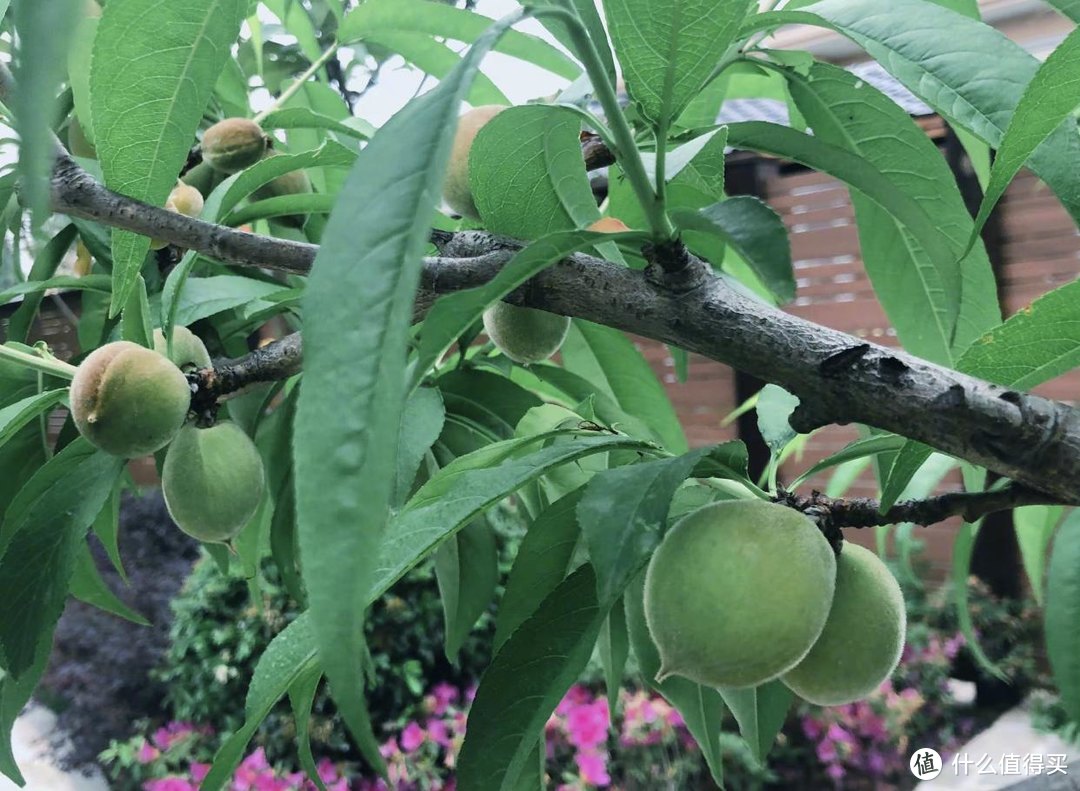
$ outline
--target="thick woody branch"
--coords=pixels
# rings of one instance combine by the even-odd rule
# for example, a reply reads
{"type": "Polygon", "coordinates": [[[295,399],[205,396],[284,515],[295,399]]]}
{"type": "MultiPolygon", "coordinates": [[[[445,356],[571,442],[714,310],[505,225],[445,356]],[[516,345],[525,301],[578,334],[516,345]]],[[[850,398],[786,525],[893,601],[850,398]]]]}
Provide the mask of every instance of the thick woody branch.
{"type": "MultiPolygon", "coordinates": [[[[762,303],[694,258],[674,280],[665,273],[634,270],[579,253],[548,269],[507,298],[511,302],[584,319],[681,347],[785,387],[803,401],[792,417],[792,427],[803,432],[831,423],[860,422],[911,438],[977,464],[1068,503],[1080,503],[1080,412],[1058,402],[1003,388],[894,350],[878,346],[809,322],[762,303]]],[[[226,262],[301,272],[308,272],[317,252],[316,246],[252,235],[149,207],[105,190],[66,156],[59,159],[52,184],[55,209],[160,238],[226,262]]],[[[441,255],[426,259],[416,313],[421,315],[436,295],[484,284],[522,245],[484,232],[438,233],[433,239],[441,255]]]]}
{"type": "Polygon", "coordinates": [[[1023,506],[1057,504],[1056,500],[1041,492],[1019,485],[1008,485],[998,489],[981,492],[952,492],[920,500],[910,500],[897,503],[882,514],[879,501],[868,498],[831,498],[816,491],[809,496],[783,491],[777,496],[777,502],[800,511],[815,519],[825,528],[862,528],[904,523],[926,526],[941,522],[951,517],[960,517],[966,522],[973,523],[988,514],[1023,506]]]}

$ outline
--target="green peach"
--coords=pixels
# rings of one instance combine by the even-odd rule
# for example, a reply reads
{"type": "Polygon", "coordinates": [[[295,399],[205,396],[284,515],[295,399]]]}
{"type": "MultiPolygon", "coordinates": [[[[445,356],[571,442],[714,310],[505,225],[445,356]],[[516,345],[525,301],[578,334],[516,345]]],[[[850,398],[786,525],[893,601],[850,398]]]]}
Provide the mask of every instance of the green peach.
{"type": "Polygon", "coordinates": [[[823,632],[806,657],[782,677],[783,682],[804,700],[820,705],[840,705],[867,697],[889,677],[898,664],[903,649],[906,627],[906,612],[902,592],[894,576],[876,554],[861,546],[845,541],[838,560],[835,595],[823,632]]]}
{"type": "Polygon", "coordinates": [[[226,542],[235,536],[254,515],[262,497],[264,486],[264,469],[260,454],[249,436],[233,422],[222,422],[210,428],[199,428],[190,424],[182,429],[168,449],[162,471],[162,488],[169,513],[181,530],[203,542],[226,542]]]}
{"type": "MultiPolygon", "coordinates": [[[[172,362],[183,370],[207,368],[211,366],[211,358],[202,340],[187,328],[182,326],[176,326],[173,330],[173,353],[170,358],[172,362]]],[[[160,354],[167,356],[167,343],[161,328],[154,330],[153,338],[154,350],[160,354]]]]}
{"type": "Polygon", "coordinates": [[[677,675],[711,687],[744,687],[758,685],[781,675],[802,661],[822,632],[833,598],[837,564],[833,550],[813,521],[791,508],[759,500],[742,500],[711,503],[681,518],[670,530],[651,559],[646,573],[644,605],[647,625],[662,659],[657,681],[677,675]]]}
{"type": "Polygon", "coordinates": [[[499,301],[485,311],[483,321],[486,333],[499,350],[509,358],[521,364],[533,364],[549,358],[558,351],[566,337],[570,324],[569,318],[537,309],[516,306],[499,301]]]}
{"type": "Polygon", "coordinates": [[[215,169],[225,173],[235,173],[257,163],[267,149],[268,139],[261,127],[254,121],[246,118],[232,117],[223,120],[208,128],[203,134],[201,146],[203,160],[215,169]]]}
{"type": "Polygon", "coordinates": [[[104,345],[87,356],[79,366],[71,384],[70,397],[73,420],[81,434],[96,446],[114,455],[130,458],[146,455],[164,447],[179,431],[187,415],[191,394],[187,379],[177,366],[152,350],[126,340],[104,345]]]}
{"type": "Polygon", "coordinates": [[[469,179],[469,156],[474,141],[481,128],[506,107],[502,105],[486,105],[471,109],[460,117],[451,152],[443,187],[443,197],[446,203],[454,212],[474,220],[480,219],[471,191],[469,179]]]}

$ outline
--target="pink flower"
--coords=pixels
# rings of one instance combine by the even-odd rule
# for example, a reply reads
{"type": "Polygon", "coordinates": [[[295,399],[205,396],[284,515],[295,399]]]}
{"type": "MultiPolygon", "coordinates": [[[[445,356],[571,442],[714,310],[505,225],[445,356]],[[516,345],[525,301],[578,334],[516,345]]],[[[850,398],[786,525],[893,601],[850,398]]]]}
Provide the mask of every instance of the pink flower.
{"type": "Polygon", "coordinates": [[[147,791],[198,791],[197,787],[189,782],[185,779],[178,777],[169,777],[161,779],[148,781],[144,784],[143,788],[147,791]]]}
{"type": "Polygon", "coordinates": [[[407,754],[411,754],[423,744],[426,738],[426,732],[415,721],[411,721],[401,733],[401,747],[407,754]]]}
{"type": "Polygon", "coordinates": [[[155,747],[148,742],[143,741],[136,754],[136,759],[139,763],[146,764],[151,762],[160,756],[161,752],[155,747]]]}
{"type": "Polygon", "coordinates": [[[395,739],[392,737],[381,745],[379,749],[380,755],[385,759],[391,758],[400,752],[398,745],[395,739]]]}
{"type": "Polygon", "coordinates": [[[565,716],[575,707],[592,701],[592,696],[588,689],[579,684],[574,684],[567,692],[556,708],[555,713],[560,716],[565,716]]]}
{"type": "MultiPolygon", "coordinates": [[[[234,774],[232,791],[277,791],[277,789],[268,787],[265,775],[270,769],[264,750],[260,747],[243,761],[234,774]]],[[[269,780],[274,780],[271,773],[269,780]]]]}
{"type": "Polygon", "coordinates": [[[673,707],[670,707],[665,713],[665,719],[668,725],[674,728],[685,727],[685,721],[679,711],[673,707]]]}
{"type": "Polygon", "coordinates": [[[827,740],[821,742],[817,745],[816,752],[818,759],[823,763],[831,763],[837,760],[837,753],[835,745],[832,741],[827,740]]]}
{"type": "Polygon", "coordinates": [[[574,746],[585,749],[591,748],[606,742],[610,720],[606,699],[600,699],[590,704],[580,705],[570,711],[567,716],[567,729],[570,741],[574,746]]]}
{"type": "Polygon", "coordinates": [[[426,724],[427,735],[436,743],[444,747],[448,747],[451,741],[446,723],[442,720],[438,719],[430,719],[426,724]]]}
{"type": "Polygon", "coordinates": [[[189,773],[192,779],[197,783],[201,783],[208,773],[211,767],[211,764],[193,762],[189,768],[189,773]]]}
{"type": "Polygon", "coordinates": [[[339,776],[337,769],[329,759],[323,758],[318,763],[316,768],[319,777],[324,783],[330,783],[336,781],[339,776]]]}
{"type": "Polygon", "coordinates": [[[460,693],[457,688],[447,683],[443,682],[438,684],[433,688],[432,693],[437,703],[443,710],[458,699],[460,693]]]}
{"type": "Polygon", "coordinates": [[[831,741],[850,745],[854,743],[854,739],[851,734],[839,725],[834,723],[830,725],[826,733],[826,738],[831,741]]]}
{"type": "Polygon", "coordinates": [[[825,770],[829,777],[838,782],[843,778],[846,773],[843,767],[838,764],[832,764],[825,770]]]}
{"type": "Polygon", "coordinates": [[[588,784],[599,787],[606,787],[612,782],[606,767],[606,757],[596,752],[583,750],[576,753],[574,758],[583,779],[588,784]]]}

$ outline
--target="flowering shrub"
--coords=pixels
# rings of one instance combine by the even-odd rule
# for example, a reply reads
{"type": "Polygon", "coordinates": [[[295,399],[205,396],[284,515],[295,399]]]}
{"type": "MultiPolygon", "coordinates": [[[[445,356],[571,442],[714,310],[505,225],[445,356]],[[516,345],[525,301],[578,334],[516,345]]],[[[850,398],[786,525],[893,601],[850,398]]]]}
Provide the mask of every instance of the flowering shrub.
{"type": "MultiPolygon", "coordinates": [[[[693,786],[692,780],[704,774],[704,765],[680,715],[661,698],[643,691],[620,691],[620,714],[613,726],[606,697],[598,697],[584,686],[574,685],[561,702],[545,728],[548,774],[559,791],[576,791],[595,788],[627,789],[693,786]]],[[[454,791],[454,768],[467,725],[467,710],[476,688],[461,689],[448,684],[438,684],[425,696],[414,717],[391,725],[380,750],[387,763],[389,781],[359,775],[353,765],[320,761],[319,776],[329,791],[454,791]]],[[[207,772],[216,742],[211,731],[176,721],[148,735],[112,745],[102,756],[119,788],[143,791],[194,791],[207,772]]],[[[231,780],[230,791],[314,791],[315,785],[293,767],[272,766],[262,748],[257,748],[244,759],[231,780]]]]}
{"type": "MultiPolygon", "coordinates": [[[[198,791],[199,785],[210,769],[210,762],[215,744],[213,731],[183,722],[172,722],[154,731],[149,737],[138,736],[124,743],[114,743],[100,756],[116,782],[113,788],[128,788],[143,791],[198,791]]],[[[248,755],[234,772],[229,791],[317,791],[317,787],[303,772],[282,770],[270,765],[261,746],[248,755]]],[[[325,759],[317,764],[318,775],[328,791],[350,791],[350,786],[340,767],[325,759]]]]}

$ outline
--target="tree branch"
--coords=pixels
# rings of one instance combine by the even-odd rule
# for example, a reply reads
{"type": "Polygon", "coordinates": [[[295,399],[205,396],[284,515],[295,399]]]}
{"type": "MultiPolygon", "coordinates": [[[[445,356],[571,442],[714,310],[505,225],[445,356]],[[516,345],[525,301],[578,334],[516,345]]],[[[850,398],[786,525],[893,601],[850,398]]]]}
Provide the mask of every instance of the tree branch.
{"type": "MultiPolygon", "coordinates": [[[[1007,389],[804,320],[760,302],[694,258],[675,284],[648,271],[634,270],[579,253],[545,271],[507,298],[509,302],[588,320],[683,348],[785,387],[803,401],[790,420],[801,433],[831,423],[859,422],[918,440],[1072,504],[1080,504],[1080,412],[1064,404],[1007,389]]],[[[59,156],[52,184],[54,209],[166,240],[225,262],[302,273],[310,269],[318,248],[312,245],[253,235],[165,211],[116,194],[97,183],[66,155],[59,156]]],[[[438,233],[434,238],[441,255],[425,259],[416,315],[422,315],[436,295],[485,284],[523,244],[484,232],[438,233]]]]}
{"type": "Polygon", "coordinates": [[[1061,504],[1055,498],[1024,486],[1014,484],[982,492],[952,492],[920,500],[909,500],[897,503],[881,514],[878,500],[867,498],[832,498],[815,491],[809,497],[781,490],[776,501],[816,519],[824,528],[861,528],[903,523],[907,522],[927,527],[957,515],[970,524],[987,514],[1028,505],[1050,505],[1061,504]]]}

